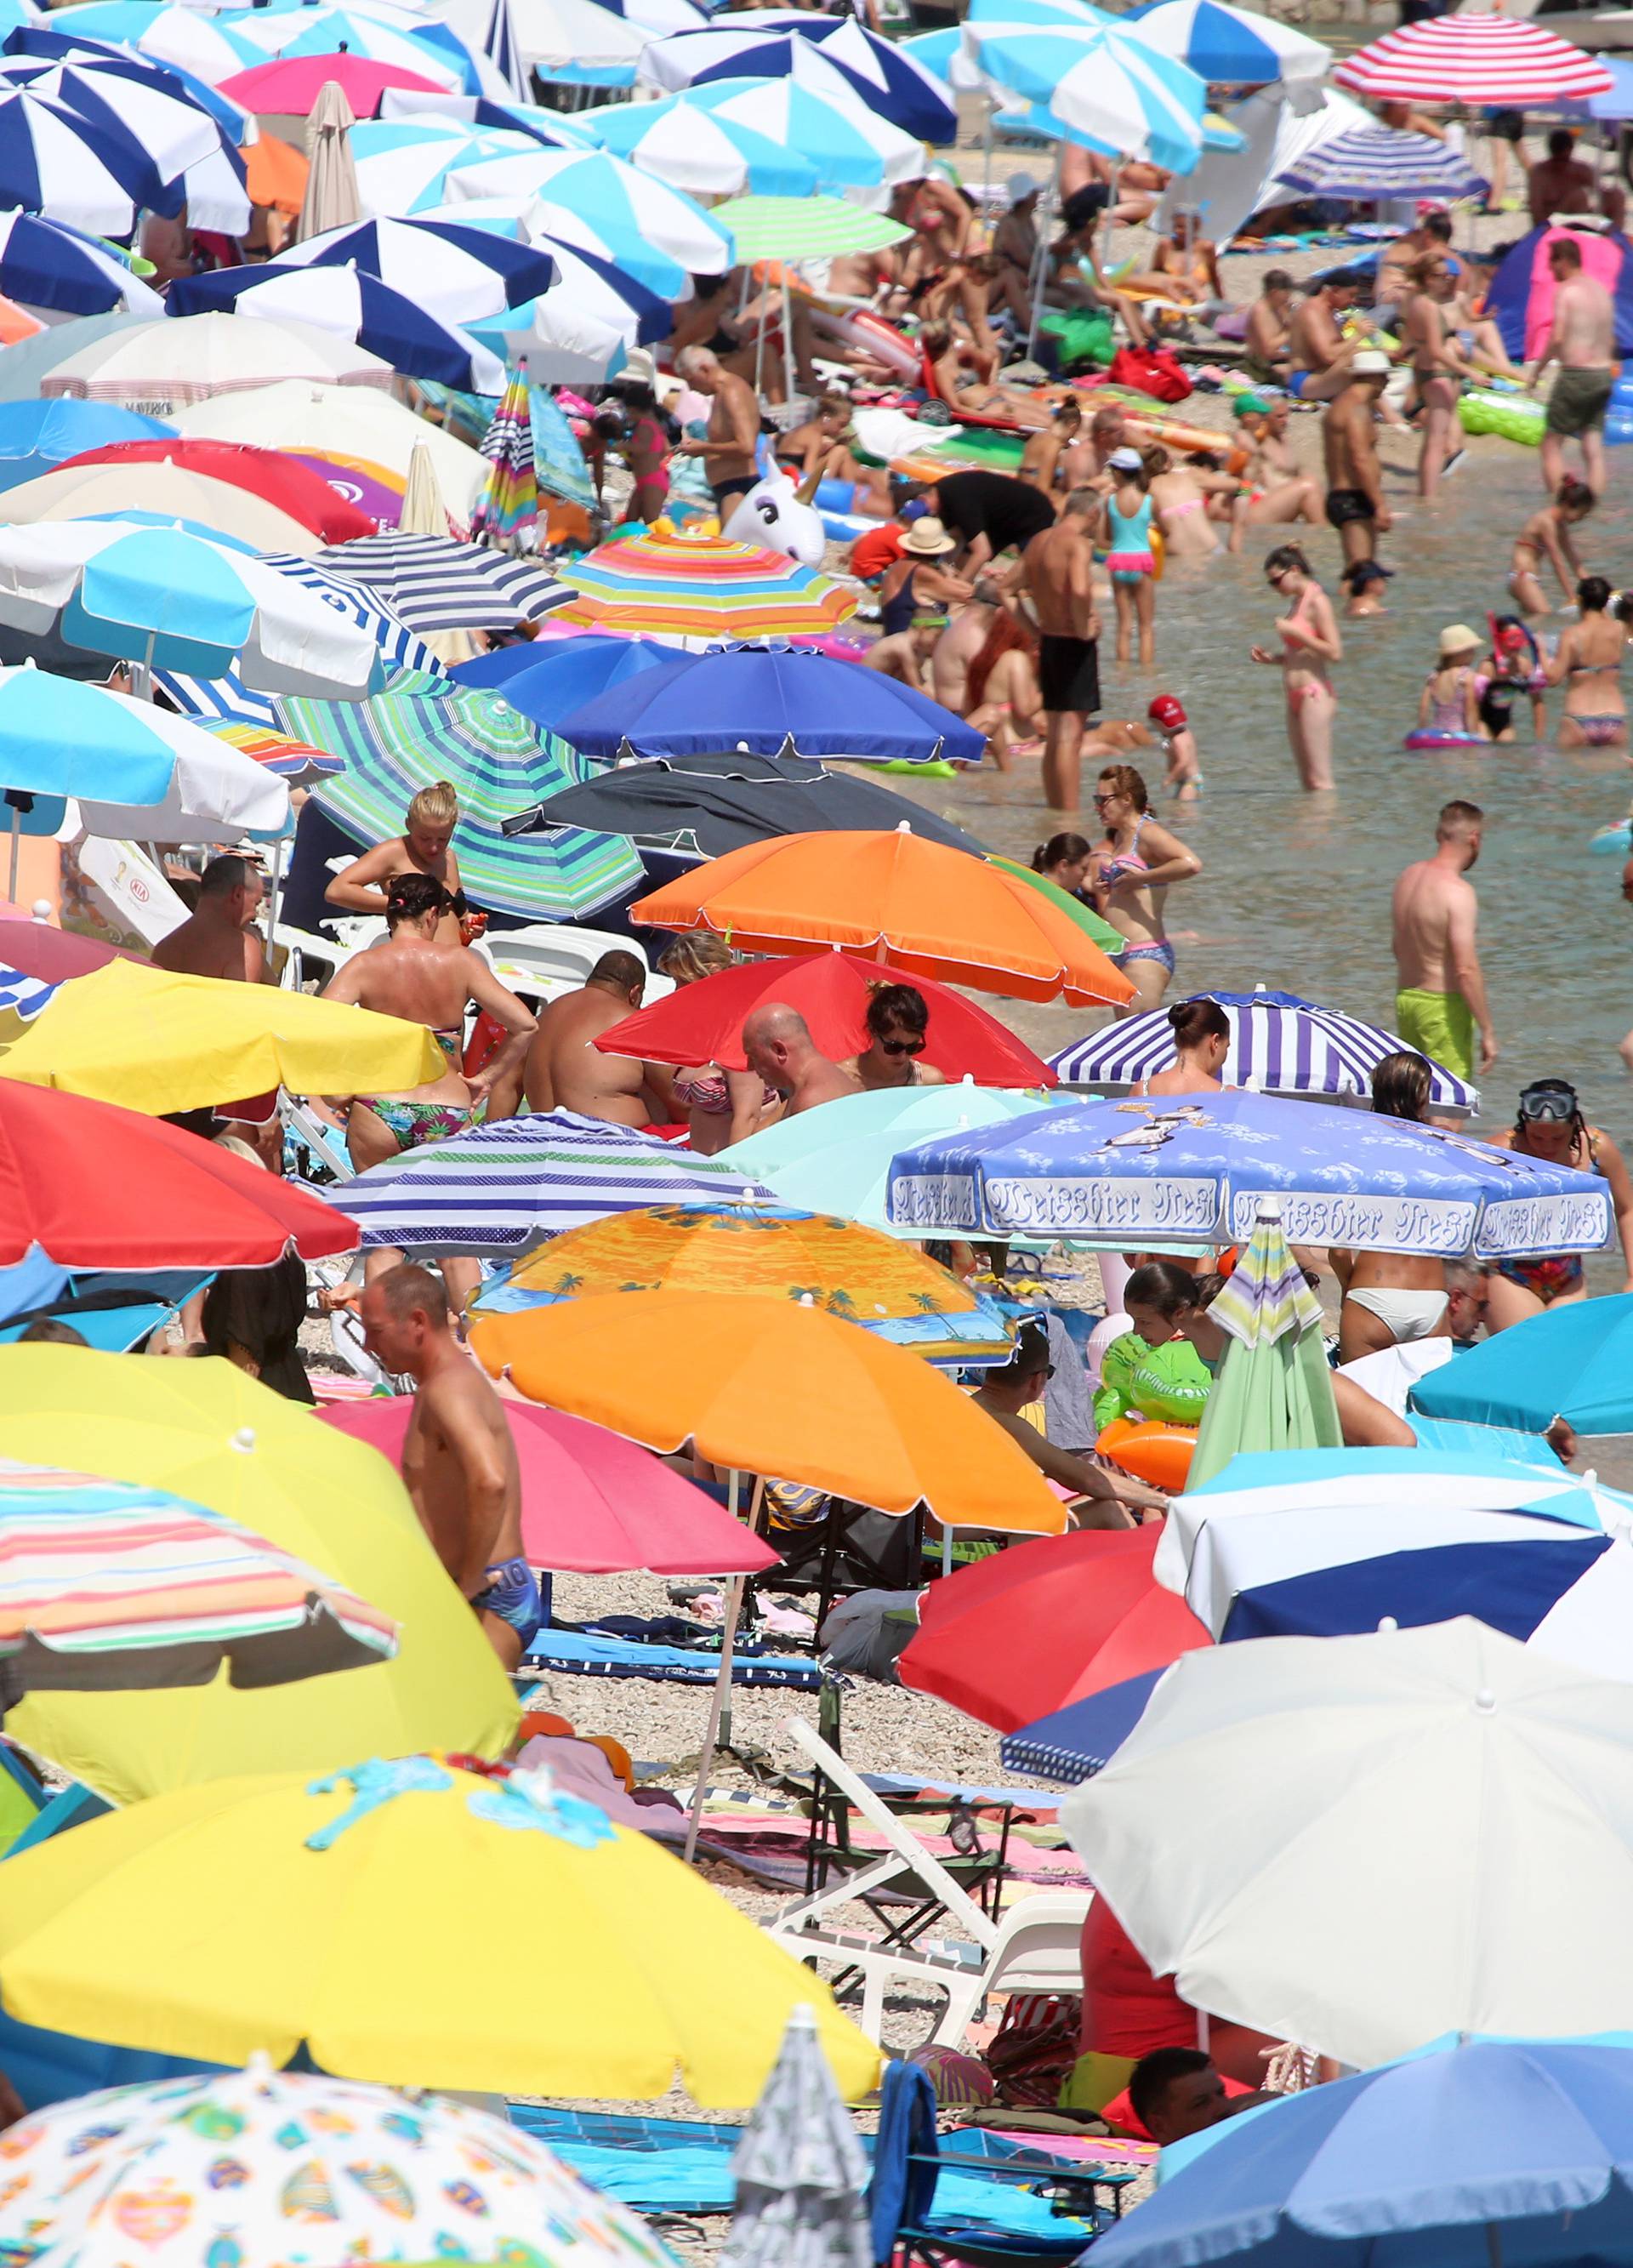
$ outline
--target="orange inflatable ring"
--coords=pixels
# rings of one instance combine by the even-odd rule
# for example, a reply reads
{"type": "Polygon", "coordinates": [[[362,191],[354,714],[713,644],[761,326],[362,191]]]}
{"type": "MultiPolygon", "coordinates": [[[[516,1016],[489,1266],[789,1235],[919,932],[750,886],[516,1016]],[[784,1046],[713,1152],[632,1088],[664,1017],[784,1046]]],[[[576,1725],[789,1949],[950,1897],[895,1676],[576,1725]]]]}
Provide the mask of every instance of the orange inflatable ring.
{"type": "Polygon", "coordinates": [[[1184,1491],[1198,1430],[1157,1421],[1131,1422],[1125,1418],[1113,1420],[1100,1434],[1096,1447],[1133,1476],[1171,1494],[1184,1491]]]}

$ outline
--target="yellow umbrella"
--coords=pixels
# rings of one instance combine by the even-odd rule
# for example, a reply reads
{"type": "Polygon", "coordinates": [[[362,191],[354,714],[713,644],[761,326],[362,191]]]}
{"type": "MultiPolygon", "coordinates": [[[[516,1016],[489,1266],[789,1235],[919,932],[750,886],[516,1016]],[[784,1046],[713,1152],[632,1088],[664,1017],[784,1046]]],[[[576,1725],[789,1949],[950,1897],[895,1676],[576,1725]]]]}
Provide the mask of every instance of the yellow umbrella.
{"type": "Polygon", "coordinates": [[[8,1862],[0,1908],[0,1989],[13,2018],[85,2036],[221,2063],[239,2063],[258,2048],[285,2062],[303,2043],[326,2072],[390,2084],[557,2096],[651,2097],[666,2092],[678,2071],[699,2104],[739,2107],[754,2102],[776,2060],[783,2029],[798,2006],[810,2004],[841,2089],[854,2098],[876,2083],[879,2051],[835,2007],[828,1989],[713,1889],[639,1831],[612,1825],[602,1810],[555,1789],[545,1773],[491,1781],[425,1756],[360,1764],[317,1782],[307,1772],[239,1778],[175,1793],[94,1821],[8,1862]]]}
{"type": "Polygon", "coordinates": [[[48,1344],[0,1348],[0,1457],[48,1463],[70,1446],[77,1464],[106,1478],[165,1488],[232,1518],[351,1586],[401,1626],[394,1660],[278,1689],[244,1691],[224,1683],[135,1695],[33,1694],[7,1718],[8,1731],[117,1803],[246,1771],[333,1769],[366,1753],[399,1754],[434,1747],[497,1755],[518,1722],[513,1694],[476,1622],[433,1554],[400,1480],[386,1460],[222,1360],[153,1361],[48,1344]]]}
{"type": "Polygon", "coordinates": [[[63,983],[20,1037],[0,1048],[0,1075],[63,1089],[154,1115],[188,1110],[285,1086],[298,1093],[397,1092],[438,1079],[447,1065],[428,1031],[417,1024],[278,988],[170,974],[122,959],[63,983]]]}

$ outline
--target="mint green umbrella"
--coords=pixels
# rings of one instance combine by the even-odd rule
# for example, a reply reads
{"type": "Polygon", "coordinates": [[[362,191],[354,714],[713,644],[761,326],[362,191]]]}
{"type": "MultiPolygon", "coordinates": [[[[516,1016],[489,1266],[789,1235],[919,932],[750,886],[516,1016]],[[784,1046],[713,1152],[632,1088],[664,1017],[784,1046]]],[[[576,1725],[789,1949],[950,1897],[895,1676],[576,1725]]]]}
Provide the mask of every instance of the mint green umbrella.
{"type": "Polygon", "coordinates": [[[1231,1338],[1206,1405],[1186,1485],[1192,1490],[1217,1475],[1237,1453],[1342,1446],[1342,1433],[1322,1338],[1322,1311],[1285,1239],[1278,1204],[1262,1204],[1249,1244],[1208,1314],[1231,1338]]]}
{"type": "Polygon", "coordinates": [[[793,261],[833,257],[840,254],[882,249],[908,237],[912,231],[901,224],[837,197],[822,195],[803,198],[746,195],[732,199],[715,208],[710,217],[732,232],[739,261],[748,263],[766,259],[793,261]]]}

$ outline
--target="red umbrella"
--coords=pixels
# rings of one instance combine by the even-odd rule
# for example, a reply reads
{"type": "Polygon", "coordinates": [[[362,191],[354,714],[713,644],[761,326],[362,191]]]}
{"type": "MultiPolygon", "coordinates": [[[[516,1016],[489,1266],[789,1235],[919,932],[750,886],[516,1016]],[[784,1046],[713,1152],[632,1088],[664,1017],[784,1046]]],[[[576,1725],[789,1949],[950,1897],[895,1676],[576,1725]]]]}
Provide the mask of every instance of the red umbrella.
{"type": "Polygon", "coordinates": [[[775,1000],[795,1008],[803,1015],[820,1050],[837,1060],[865,1046],[864,1012],[872,990],[883,984],[909,983],[922,994],[930,1011],[923,1061],[952,1080],[967,1076],[977,1085],[1012,1088],[1053,1086],[1055,1074],[997,1019],[945,985],[859,956],[835,952],[806,958],[752,962],[700,979],[607,1029],[594,1042],[601,1050],[687,1066],[713,1062],[727,1069],[746,1069],[740,1038],[743,1020],[759,1005],[775,1000]]]}
{"type": "Polygon", "coordinates": [[[62,1268],[131,1270],[157,1267],[261,1267],[278,1261],[291,1241],[304,1259],[355,1250],[361,1235],[356,1223],[307,1192],[161,1121],[122,1108],[10,1079],[0,1079],[0,1266],[14,1266],[36,1247],[62,1268]]]}
{"type": "Polygon", "coordinates": [[[325,84],[338,84],[357,118],[374,116],[385,91],[394,88],[442,94],[446,89],[428,77],[398,65],[344,51],[282,57],[247,69],[220,82],[217,90],[229,100],[257,114],[308,114],[315,106],[325,84]]]}
{"type": "Polygon", "coordinates": [[[178,437],[107,445],[65,460],[70,466],[168,462],[256,495],[321,538],[324,544],[341,543],[378,532],[377,521],[344,498],[313,470],[279,451],[212,439],[178,437]]]}
{"type": "Polygon", "coordinates": [[[48,983],[57,983],[87,975],[120,958],[139,958],[115,946],[33,919],[19,906],[0,906],[0,966],[48,983]]]}
{"type": "MultiPolygon", "coordinates": [[[[533,1404],[508,1400],[504,1405],[521,1463],[523,1553],[533,1565],[559,1572],[607,1573],[642,1570],[662,1574],[732,1574],[760,1571],[777,1565],[779,1555],[724,1508],[644,1448],[592,1423],[533,1404]]],[[[413,1407],[408,1396],[394,1396],[334,1406],[321,1411],[324,1421],[377,1448],[399,1465],[413,1407]]]]}
{"type": "Polygon", "coordinates": [[[920,1629],[899,1659],[902,1683],[940,1697],[1000,1732],[1010,1733],[1111,1686],[1169,1665],[1183,1653],[1210,1644],[1209,1632],[1180,1596],[1156,1585],[1151,1570],[1161,1525],[1130,1530],[1089,1530],[1020,1545],[930,1585],[922,1604],[920,1629]]]}

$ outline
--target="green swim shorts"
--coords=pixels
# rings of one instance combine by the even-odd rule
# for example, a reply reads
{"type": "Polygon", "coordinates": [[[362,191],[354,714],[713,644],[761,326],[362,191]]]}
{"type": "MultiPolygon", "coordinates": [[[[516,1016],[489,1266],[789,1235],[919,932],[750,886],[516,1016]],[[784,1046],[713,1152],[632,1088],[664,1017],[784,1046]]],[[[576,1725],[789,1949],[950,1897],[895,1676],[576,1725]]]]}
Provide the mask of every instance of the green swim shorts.
{"type": "Polygon", "coordinates": [[[1563,438],[1578,438],[1585,432],[1602,428],[1613,388],[1613,374],[1608,367],[1593,369],[1561,368],[1548,400],[1545,423],[1548,434],[1563,438]]]}
{"type": "Polygon", "coordinates": [[[1475,1028],[1472,1012],[1462,994],[1406,989],[1396,993],[1396,1028],[1405,1046],[1418,1051],[1461,1079],[1468,1080],[1474,1078],[1475,1028]]]}

